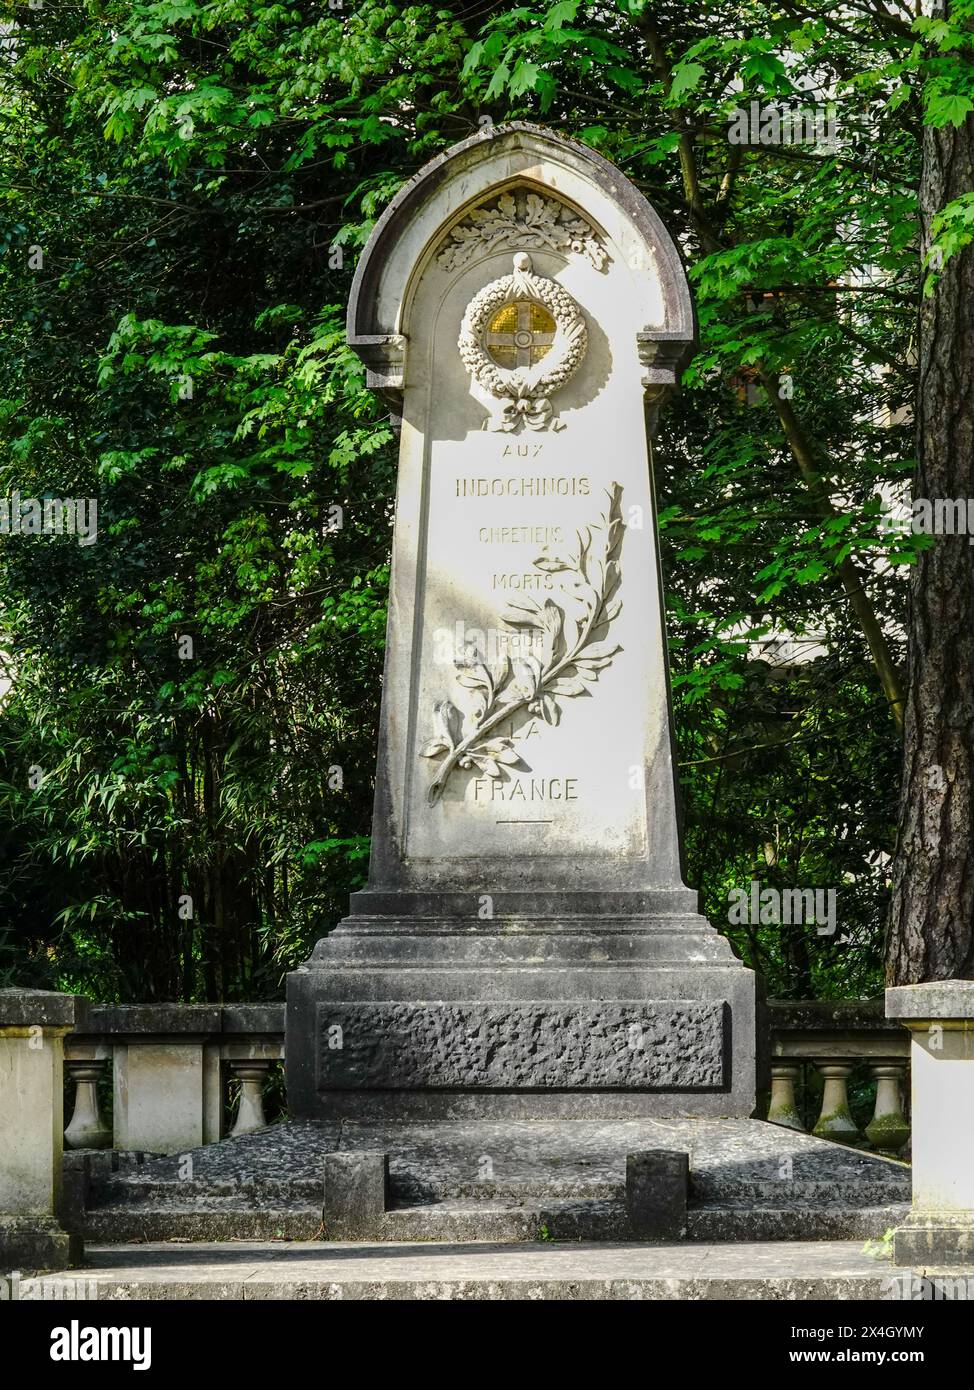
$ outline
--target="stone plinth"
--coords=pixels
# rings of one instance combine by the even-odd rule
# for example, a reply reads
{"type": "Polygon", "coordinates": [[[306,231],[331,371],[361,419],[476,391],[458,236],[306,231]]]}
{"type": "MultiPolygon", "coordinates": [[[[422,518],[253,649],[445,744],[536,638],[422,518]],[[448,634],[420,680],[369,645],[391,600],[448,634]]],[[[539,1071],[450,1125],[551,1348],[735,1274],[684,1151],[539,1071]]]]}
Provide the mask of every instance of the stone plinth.
{"type": "Polygon", "coordinates": [[[912,1212],[907,1222],[895,1231],[894,1258],[899,1265],[974,1265],[974,981],[950,980],[887,989],[886,1016],[897,1019],[910,1031],[912,1086],[912,1212]]]}
{"type": "Polygon", "coordinates": [[[289,1107],[297,1117],[379,1119],[750,1114],[754,1103],[754,980],[698,911],[697,896],[684,883],[676,798],[662,597],[647,429],[695,338],[693,307],[679,253],[654,211],[623,174],[584,146],[517,123],[465,141],[431,163],[393,200],[361,256],[349,302],[349,341],[402,422],[391,591],[368,888],[352,897],[350,914],[288,981],[287,1055],[289,1107]]]}
{"type": "Polygon", "coordinates": [[[81,1254],[81,1237],[68,1235],[59,1225],[63,1142],[63,1037],[80,1022],[86,1001],[77,997],[25,989],[0,989],[0,1270],[56,1269],[77,1261],[81,1254]]]}
{"type": "Polygon", "coordinates": [[[114,1116],[114,1145],[115,1149],[167,1153],[183,1152],[220,1138],[222,1099],[219,1049],[207,1044],[209,1038],[221,1031],[220,1006],[155,1004],[116,1006],[92,1009],[89,1027],[94,1034],[101,1027],[107,1034],[124,1035],[125,1042],[116,1041],[113,1048],[114,1116]]]}

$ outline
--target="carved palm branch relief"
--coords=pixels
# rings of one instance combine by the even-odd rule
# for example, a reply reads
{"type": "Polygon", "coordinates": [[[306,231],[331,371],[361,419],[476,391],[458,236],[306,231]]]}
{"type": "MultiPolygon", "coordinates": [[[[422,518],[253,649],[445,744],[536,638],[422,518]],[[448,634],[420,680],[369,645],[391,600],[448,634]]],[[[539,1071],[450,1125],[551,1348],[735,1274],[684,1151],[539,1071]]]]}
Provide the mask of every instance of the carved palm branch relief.
{"type": "Polygon", "coordinates": [[[576,600],[578,616],[569,617],[567,610],[550,598],[540,604],[525,593],[510,601],[500,620],[511,633],[537,634],[536,652],[514,657],[504,653],[491,664],[479,650],[467,649],[455,659],[455,684],[465,695],[466,711],[450,700],[437,701],[433,708],[433,734],[418,756],[440,760],[427,796],[431,806],[438,801],[456,769],[473,770],[492,779],[506,779],[510,767],[527,768],[510,735],[496,734],[497,727],[522,714],[542,718],[550,725],[560,724],[563,700],[587,694],[622,648],[612,643],[609,631],[623,604],[615,596],[621,582],[620,555],[625,529],[621,515],[622,486],[613,481],[606,491],[608,506],[597,522],[576,532],[577,550],[569,554],[556,554],[546,547],[533,563],[538,572],[560,575],[563,595],[576,600]]]}

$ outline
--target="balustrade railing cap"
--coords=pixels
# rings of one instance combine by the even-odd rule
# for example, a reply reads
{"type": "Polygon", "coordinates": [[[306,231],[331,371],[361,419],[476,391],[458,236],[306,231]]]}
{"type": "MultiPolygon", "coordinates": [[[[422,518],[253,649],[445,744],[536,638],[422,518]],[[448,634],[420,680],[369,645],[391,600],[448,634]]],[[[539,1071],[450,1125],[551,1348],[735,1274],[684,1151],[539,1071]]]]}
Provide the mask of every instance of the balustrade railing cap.
{"type": "Polygon", "coordinates": [[[89,1035],[113,1036],[126,1035],[163,1037],[174,1034],[185,1035],[276,1035],[285,1033],[285,1005],[281,1003],[231,1004],[191,1004],[167,1002],[118,1005],[91,1005],[82,1031],[89,1035]]]}
{"type": "Polygon", "coordinates": [[[963,1020],[974,1019],[974,980],[950,979],[919,984],[891,987],[886,990],[886,1013],[889,1018],[901,1020],[963,1020]]]}
{"type": "Polygon", "coordinates": [[[885,1030],[889,1027],[881,999],[865,1000],[831,1000],[803,1001],[769,1000],[766,1006],[770,1027],[775,1030],[830,1031],[885,1030]]]}
{"type": "Polygon", "coordinates": [[[221,1006],[210,1004],[183,1004],[171,1002],[119,1005],[95,1005],[90,1008],[84,1032],[92,1034],[196,1034],[219,1033],[221,1029],[221,1006]]]}
{"type": "Polygon", "coordinates": [[[227,1034],[282,1034],[285,1029],[285,1005],[281,1003],[256,1003],[254,1004],[235,1004],[222,1006],[222,1033],[227,1034]]]}
{"type": "Polygon", "coordinates": [[[0,989],[0,1028],[80,1028],[84,1023],[89,1003],[85,997],[51,991],[14,987],[0,989]]]}

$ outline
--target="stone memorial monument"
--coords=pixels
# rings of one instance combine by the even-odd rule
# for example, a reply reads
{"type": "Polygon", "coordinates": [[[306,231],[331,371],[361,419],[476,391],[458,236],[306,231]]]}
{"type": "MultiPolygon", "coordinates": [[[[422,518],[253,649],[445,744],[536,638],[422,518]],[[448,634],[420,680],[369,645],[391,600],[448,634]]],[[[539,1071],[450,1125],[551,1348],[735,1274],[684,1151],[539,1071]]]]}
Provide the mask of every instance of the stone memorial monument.
{"type": "Polygon", "coordinates": [[[375,227],[355,275],[348,315],[349,341],[402,425],[393,563],[369,880],[343,921],[288,980],[287,1053],[289,1108],[296,1118],[379,1122],[750,1115],[754,1104],[754,979],[704,917],[683,878],[648,433],[694,339],[693,307],[680,256],[655,212],[619,170],[584,146],[519,122],[487,130],[432,161],[402,190],[375,227]]]}

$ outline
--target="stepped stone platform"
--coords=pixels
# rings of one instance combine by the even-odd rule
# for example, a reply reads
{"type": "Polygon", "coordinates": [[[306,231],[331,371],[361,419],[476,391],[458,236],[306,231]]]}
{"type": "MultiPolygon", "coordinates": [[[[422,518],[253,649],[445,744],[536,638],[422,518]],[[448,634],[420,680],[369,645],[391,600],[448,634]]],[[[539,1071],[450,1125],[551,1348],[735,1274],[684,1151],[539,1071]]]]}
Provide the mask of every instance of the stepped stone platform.
{"type": "Polygon", "coordinates": [[[626,1121],[464,1122],[398,1126],[290,1121],[176,1156],[151,1158],[122,1172],[95,1172],[84,1225],[88,1242],[270,1240],[311,1241],[331,1238],[322,1218],[324,1157],[327,1153],[381,1150],[390,1154],[390,1202],[369,1238],[393,1242],[429,1241],[514,1243],[536,1241],[624,1241],[632,1237],[625,1206],[626,1154],[649,1149],[670,1149],[690,1154],[690,1183],[687,1219],[689,1241],[819,1241],[876,1238],[905,1217],[911,1193],[906,1165],[757,1120],[638,1120],[626,1121]]]}
{"type": "Polygon", "coordinates": [[[864,1253],[861,1242],[648,1244],[608,1242],[577,1244],[528,1243],[515,1246],[485,1242],[460,1244],[276,1243],[104,1246],[88,1250],[88,1268],[23,1282],[20,1297],[96,1298],[100,1301],[163,1300],[598,1300],[602,1301],[747,1300],[763,1301],[968,1299],[974,1296],[974,1276],[960,1271],[906,1271],[864,1253]]]}

